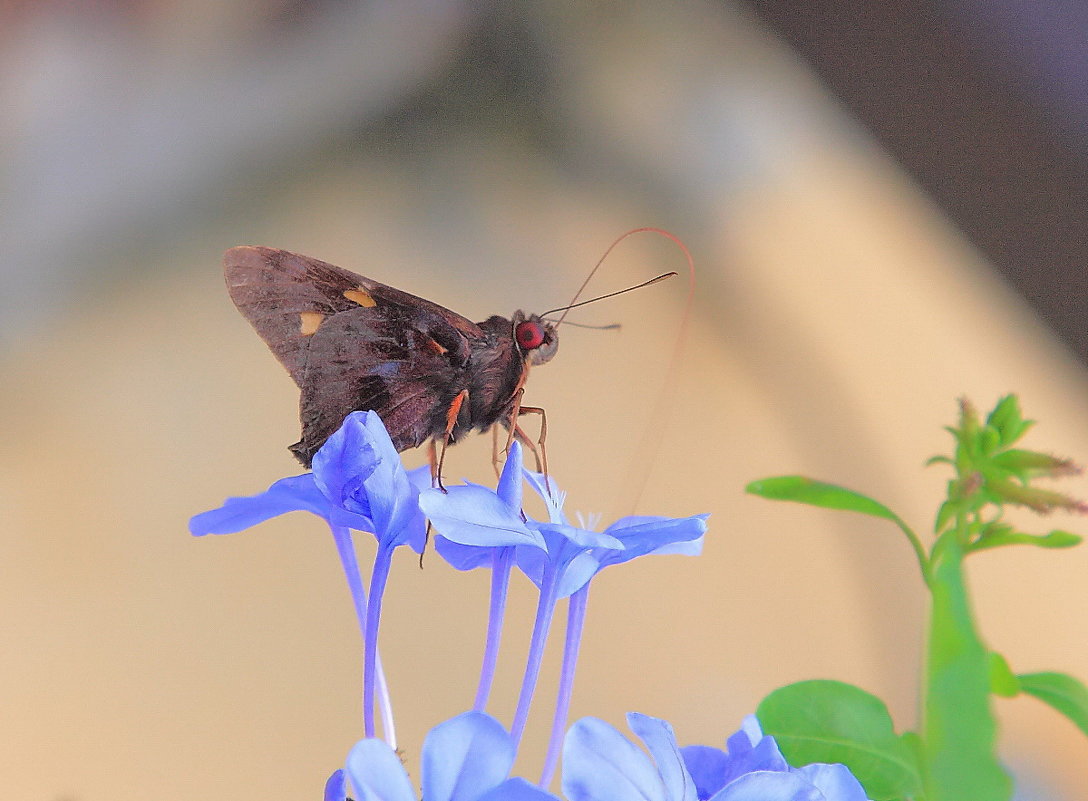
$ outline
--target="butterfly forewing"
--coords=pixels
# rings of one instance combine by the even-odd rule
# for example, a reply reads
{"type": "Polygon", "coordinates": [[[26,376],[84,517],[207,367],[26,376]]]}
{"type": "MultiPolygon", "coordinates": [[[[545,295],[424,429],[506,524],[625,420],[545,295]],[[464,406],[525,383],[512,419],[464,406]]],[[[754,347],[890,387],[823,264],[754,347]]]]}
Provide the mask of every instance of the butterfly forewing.
{"type": "Polygon", "coordinates": [[[259,247],[236,247],[225,253],[224,274],[231,298],[301,388],[310,335],[322,321],[332,315],[359,307],[344,294],[359,287],[360,277],[329,264],[285,251],[259,247]]]}
{"type": "MultiPolygon", "coordinates": [[[[380,414],[399,451],[443,434],[451,402],[484,370],[516,360],[519,375],[521,358],[512,348],[499,346],[494,328],[487,330],[442,306],[321,261],[285,251],[260,247],[239,247],[228,251],[223,262],[230,296],[301,389],[300,414],[303,430],[301,441],[290,448],[306,466],[318,448],[352,410],[373,409],[380,414]]],[[[473,419],[472,404],[466,405],[460,427],[480,426],[484,419],[473,419]]]]}

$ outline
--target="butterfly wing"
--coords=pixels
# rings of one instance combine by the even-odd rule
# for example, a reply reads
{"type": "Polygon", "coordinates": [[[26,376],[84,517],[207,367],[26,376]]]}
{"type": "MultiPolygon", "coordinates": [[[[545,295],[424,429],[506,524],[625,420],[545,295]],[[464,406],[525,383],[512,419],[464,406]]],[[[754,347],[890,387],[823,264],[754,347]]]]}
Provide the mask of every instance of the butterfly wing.
{"type": "Polygon", "coordinates": [[[466,369],[473,344],[486,336],[478,325],[439,305],[315,259],[285,251],[258,247],[240,247],[228,251],[223,262],[231,298],[301,388],[300,416],[303,428],[302,440],[290,448],[305,464],[352,410],[373,409],[381,415],[398,450],[414,446],[442,433],[448,404],[467,383],[466,369]]]}

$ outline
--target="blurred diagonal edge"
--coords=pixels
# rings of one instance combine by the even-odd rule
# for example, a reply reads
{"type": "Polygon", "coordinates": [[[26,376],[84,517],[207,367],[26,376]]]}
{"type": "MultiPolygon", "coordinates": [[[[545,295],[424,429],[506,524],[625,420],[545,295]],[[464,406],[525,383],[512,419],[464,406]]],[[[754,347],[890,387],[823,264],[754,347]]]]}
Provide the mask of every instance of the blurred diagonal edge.
{"type": "Polygon", "coordinates": [[[25,16],[32,18],[0,53],[0,95],[6,102],[0,115],[0,280],[0,356],[18,338],[29,337],[75,293],[103,290],[102,272],[108,268],[129,279],[135,253],[218,217],[228,196],[251,190],[299,169],[307,157],[385,115],[447,68],[477,17],[463,0],[404,0],[398,3],[350,2],[257,4],[215,22],[195,50],[183,32],[151,36],[124,4],[30,4],[25,16]]]}
{"type": "Polygon", "coordinates": [[[803,56],[824,82],[849,108],[1079,357],[1088,364],[1088,126],[1085,119],[1060,107],[1061,83],[1088,85],[1088,15],[1069,13],[1058,4],[1026,5],[1029,0],[1004,0],[992,9],[963,0],[943,4],[921,0],[743,0],[760,19],[803,56]],[[1021,46],[1034,51],[1035,69],[1016,50],[1016,21],[1031,18],[1032,26],[1021,46]],[[1048,61],[1052,71],[1037,69],[1040,61],[1048,61]],[[1083,27],[1078,36],[1070,36],[1070,27],[1083,27]]]}

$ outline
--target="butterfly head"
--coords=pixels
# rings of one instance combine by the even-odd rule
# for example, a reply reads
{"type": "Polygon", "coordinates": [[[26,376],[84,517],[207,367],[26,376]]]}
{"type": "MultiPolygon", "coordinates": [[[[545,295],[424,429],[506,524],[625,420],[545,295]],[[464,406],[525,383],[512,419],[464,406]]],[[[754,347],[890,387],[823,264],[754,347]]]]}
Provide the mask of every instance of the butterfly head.
{"type": "Polygon", "coordinates": [[[554,356],[558,347],[558,335],[553,323],[542,319],[539,315],[534,314],[526,316],[521,310],[514,314],[512,321],[514,339],[519,350],[532,366],[544,364],[554,356]]]}

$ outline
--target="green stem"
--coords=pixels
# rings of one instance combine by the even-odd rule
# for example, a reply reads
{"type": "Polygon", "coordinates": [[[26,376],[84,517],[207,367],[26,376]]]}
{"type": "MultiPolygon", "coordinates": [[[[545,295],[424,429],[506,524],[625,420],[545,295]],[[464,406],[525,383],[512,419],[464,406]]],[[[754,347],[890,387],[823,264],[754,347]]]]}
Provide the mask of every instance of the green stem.
{"type": "Polygon", "coordinates": [[[956,529],[945,532],[934,545],[930,560],[930,589],[932,597],[923,685],[922,736],[927,801],[1007,801],[1012,792],[1012,783],[995,755],[996,724],[990,704],[989,672],[987,651],[977,631],[970,605],[963,566],[966,519],[960,514],[956,529]]]}
{"type": "Polygon", "coordinates": [[[924,547],[918,536],[915,533],[898,515],[893,515],[892,520],[901,530],[905,534],[913,549],[921,571],[923,579],[928,586],[930,582],[931,564],[924,547]]]}

